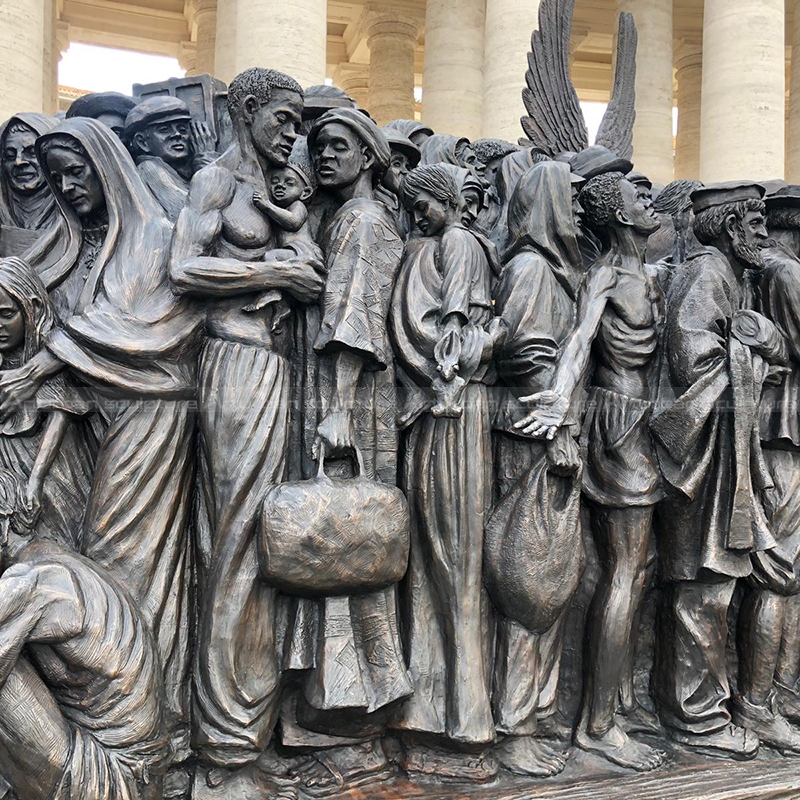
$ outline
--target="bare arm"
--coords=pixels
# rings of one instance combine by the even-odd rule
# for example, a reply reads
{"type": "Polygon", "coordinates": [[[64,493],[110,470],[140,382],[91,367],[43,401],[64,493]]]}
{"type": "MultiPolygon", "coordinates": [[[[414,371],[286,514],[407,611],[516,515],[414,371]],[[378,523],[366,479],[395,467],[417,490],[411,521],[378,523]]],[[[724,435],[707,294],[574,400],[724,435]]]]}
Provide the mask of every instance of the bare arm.
{"type": "Polygon", "coordinates": [[[16,664],[22,650],[27,643],[41,641],[53,642],[64,641],[77,635],[82,627],[82,605],[71,577],[64,568],[54,566],[32,567],[22,564],[9,568],[0,580],[0,685],[3,685],[16,664]]]}
{"type": "Polygon", "coordinates": [[[68,415],[62,411],[54,411],[49,414],[46,422],[35,461],[30,474],[27,486],[27,501],[34,507],[40,506],[44,482],[52,466],[60,448],[67,430],[69,423],[68,415]]]}
{"type": "Polygon", "coordinates": [[[260,193],[254,193],[253,197],[254,205],[273,220],[283,230],[295,232],[301,228],[308,218],[308,212],[304,203],[298,200],[293,203],[287,208],[282,208],[260,193]]]}
{"type": "Polygon", "coordinates": [[[591,355],[591,349],[606,307],[610,290],[616,281],[611,267],[601,266],[590,277],[581,299],[578,318],[579,322],[567,341],[559,358],[551,389],[520,398],[524,402],[539,404],[529,414],[514,424],[514,427],[529,435],[539,436],[546,435],[548,439],[553,439],[557,431],[565,422],[574,392],[586,373],[591,355]]]}
{"type": "Polygon", "coordinates": [[[355,447],[355,434],[353,422],[353,413],[355,406],[358,385],[364,366],[363,359],[351,351],[343,350],[335,355],[333,386],[329,408],[316,431],[328,454],[339,454],[355,447]]]}
{"type": "Polygon", "coordinates": [[[188,201],[178,219],[173,240],[169,270],[174,289],[178,294],[190,294],[205,297],[226,297],[257,292],[273,288],[286,290],[302,302],[312,302],[322,289],[322,281],[307,260],[297,258],[291,250],[272,250],[263,261],[250,261],[214,257],[207,255],[222,230],[222,211],[230,203],[236,188],[235,179],[227,170],[212,165],[198,173],[192,181],[188,201]]]}

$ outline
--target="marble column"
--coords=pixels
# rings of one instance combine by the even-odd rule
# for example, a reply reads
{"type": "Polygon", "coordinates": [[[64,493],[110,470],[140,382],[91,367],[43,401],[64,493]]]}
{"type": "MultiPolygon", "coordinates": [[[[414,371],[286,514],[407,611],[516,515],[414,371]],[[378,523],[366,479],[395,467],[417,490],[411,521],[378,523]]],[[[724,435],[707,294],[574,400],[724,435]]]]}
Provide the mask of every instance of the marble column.
{"type": "Polygon", "coordinates": [[[44,0],[1,0],[0,5],[0,52],[2,56],[0,63],[0,124],[17,112],[26,111],[42,112],[49,101],[44,95],[45,46],[45,19],[51,14],[49,6],[44,0]]]}
{"type": "Polygon", "coordinates": [[[369,109],[372,116],[380,126],[394,119],[414,117],[415,52],[422,21],[410,12],[382,10],[368,8],[366,24],[367,42],[370,53],[369,74],[369,109]]]}
{"type": "Polygon", "coordinates": [[[695,44],[682,43],[675,49],[675,61],[677,88],[678,125],[675,158],[675,179],[699,179],[700,169],[701,117],[702,83],[702,50],[699,43],[695,44]]]}
{"type": "Polygon", "coordinates": [[[525,82],[524,78],[527,67],[527,54],[530,49],[532,31],[538,28],[538,14],[539,0],[486,0],[483,120],[483,136],[503,139],[513,142],[524,135],[519,120],[525,113],[521,95],[525,82]]]}
{"type": "Polygon", "coordinates": [[[465,136],[471,139],[482,137],[484,85],[484,40],[486,21],[486,0],[427,0],[426,13],[422,108],[422,121],[436,132],[465,136]]]}
{"type": "Polygon", "coordinates": [[[795,184],[800,183],[800,0],[794,0],[793,7],[794,12],[793,19],[790,93],[787,146],[786,153],[786,180],[790,183],[795,184]]]}
{"type": "Polygon", "coordinates": [[[661,0],[616,0],[616,12],[632,12],[638,31],[637,68],[636,81],[636,116],[633,139],[634,150],[633,159],[636,169],[645,174],[654,182],[664,185],[673,179],[673,10],[672,3],[661,0]]]}
{"type": "Polygon", "coordinates": [[[254,66],[272,68],[291,75],[304,87],[323,83],[326,76],[327,31],[327,0],[218,0],[215,52],[215,75],[227,82],[244,70],[254,66]]]}
{"type": "Polygon", "coordinates": [[[344,91],[361,107],[369,110],[369,64],[342,63],[338,67],[334,77],[334,84],[344,91]]]}
{"type": "Polygon", "coordinates": [[[705,0],[704,19],[700,178],[705,183],[746,178],[764,180],[784,177],[785,75],[785,0],[705,0]]]}
{"type": "Polygon", "coordinates": [[[194,23],[196,34],[196,56],[193,74],[215,74],[215,55],[217,20],[217,5],[216,0],[195,0],[194,7],[194,23]]]}

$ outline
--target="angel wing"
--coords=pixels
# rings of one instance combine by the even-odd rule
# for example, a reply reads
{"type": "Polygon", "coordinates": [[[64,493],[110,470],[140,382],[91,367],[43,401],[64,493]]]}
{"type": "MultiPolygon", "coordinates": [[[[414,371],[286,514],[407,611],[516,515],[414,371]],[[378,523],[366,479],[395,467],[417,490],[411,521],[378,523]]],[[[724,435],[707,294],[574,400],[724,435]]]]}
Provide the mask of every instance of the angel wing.
{"type": "Polygon", "coordinates": [[[633,153],[633,128],[636,116],[635,103],[636,58],[638,42],[638,34],[632,13],[620,13],[615,74],[611,99],[600,126],[595,144],[603,145],[623,158],[630,159],[633,153]]]}
{"type": "Polygon", "coordinates": [[[533,32],[525,78],[527,86],[521,94],[528,115],[521,118],[522,128],[534,147],[551,156],[568,151],[578,152],[588,146],[588,132],[570,74],[569,61],[569,44],[575,0],[542,0],[539,7],[539,28],[533,32]]]}

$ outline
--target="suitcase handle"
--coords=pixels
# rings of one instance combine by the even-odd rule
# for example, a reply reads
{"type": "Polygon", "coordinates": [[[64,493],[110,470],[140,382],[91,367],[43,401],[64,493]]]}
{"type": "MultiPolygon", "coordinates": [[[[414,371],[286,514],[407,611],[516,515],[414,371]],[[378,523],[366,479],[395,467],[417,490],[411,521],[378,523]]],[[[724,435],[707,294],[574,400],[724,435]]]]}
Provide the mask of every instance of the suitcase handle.
{"type": "MultiPolygon", "coordinates": [[[[316,437],[317,463],[317,479],[325,477],[324,467],[326,455],[326,446],[320,437],[316,437]]],[[[363,477],[366,473],[366,468],[362,452],[358,446],[353,446],[353,451],[357,468],[357,474],[353,477],[363,477]]]]}

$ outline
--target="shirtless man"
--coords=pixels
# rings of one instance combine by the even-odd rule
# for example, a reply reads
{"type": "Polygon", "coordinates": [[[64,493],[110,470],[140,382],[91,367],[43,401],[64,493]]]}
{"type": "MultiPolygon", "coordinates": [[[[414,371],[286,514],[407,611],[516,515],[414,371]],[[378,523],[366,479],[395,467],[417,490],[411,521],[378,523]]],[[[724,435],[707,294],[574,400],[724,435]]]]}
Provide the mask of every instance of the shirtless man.
{"type": "Polygon", "coordinates": [[[196,716],[195,745],[201,758],[212,766],[206,781],[217,786],[233,772],[257,761],[269,744],[278,709],[280,675],[275,638],[276,593],[259,579],[254,533],[257,512],[267,487],[285,478],[289,429],[291,324],[273,330],[275,303],[259,309],[255,301],[265,290],[276,289],[304,304],[316,300],[323,285],[313,253],[298,242],[278,250],[274,225],[254,204],[254,194],[267,195],[266,172],[286,166],[300,125],[303,102],[302,89],[292,78],[270,69],[252,68],[237,76],[229,85],[228,102],[237,140],[219,160],[199,171],[192,180],[187,203],[177,220],[171,260],[171,276],[176,292],[192,295],[205,304],[207,337],[199,368],[199,399],[201,442],[198,536],[199,544],[199,619],[194,670],[196,716]]]}
{"type": "Polygon", "coordinates": [[[4,531],[3,572],[0,582],[0,769],[20,800],[93,800],[104,797],[126,800],[159,800],[162,796],[162,778],[170,753],[163,716],[163,681],[155,645],[139,609],[124,589],[102,567],[48,539],[30,539],[31,527],[22,487],[12,472],[0,472],[0,523],[4,531]]]}
{"type": "Polygon", "coordinates": [[[654,273],[642,263],[647,239],[659,226],[649,194],[640,192],[621,172],[598,175],[587,183],[580,196],[586,223],[602,244],[601,255],[591,269],[609,271],[611,288],[595,297],[584,297],[578,326],[563,351],[556,378],[554,394],[544,393],[527,399],[548,405],[535,410],[517,425],[529,433],[552,436],[565,417],[568,400],[585,374],[591,352],[596,362],[582,432],[585,460],[583,493],[590,505],[592,527],[602,570],[587,624],[586,675],[582,716],[575,738],[579,747],[602,755],[614,763],[644,772],[662,764],[664,754],[628,737],[617,715],[620,682],[633,645],[632,627],[642,595],[656,503],[664,496],[648,425],[652,410],[651,389],[655,376],[661,296],[654,273]],[[557,425],[546,416],[558,406],[557,425]]]}

